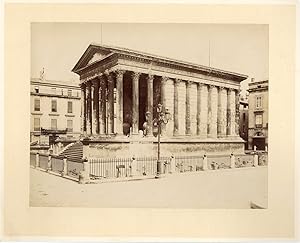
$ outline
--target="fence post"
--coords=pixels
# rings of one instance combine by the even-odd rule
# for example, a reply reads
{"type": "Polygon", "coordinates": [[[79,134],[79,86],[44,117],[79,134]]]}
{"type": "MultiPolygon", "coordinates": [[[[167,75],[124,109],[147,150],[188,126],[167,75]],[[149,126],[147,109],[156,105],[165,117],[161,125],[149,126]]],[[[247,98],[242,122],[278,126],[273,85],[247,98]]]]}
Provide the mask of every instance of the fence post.
{"type": "Polygon", "coordinates": [[[136,159],[133,155],[131,162],[131,176],[136,176],[137,174],[137,164],[136,159]]]}
{"type": "Polygon", "coordinates": [[[268,150],[268,146],[266,144],[265,148],[265,152],[269,151],[268,150]]]}
{"type": "Polygon", "coordinates": [[[254,154],[254,167],[258,167],[258,154],[254,154]]]}
{"type": "Polygon", "coordinates": [[[254,150],[255,152],[257,148],[255,144],[254,146],[254,150]]]}
{"type": "Polygon", "coordinates": [[[36,155],[35,167],[38,168],[39,166],[39,152],[37,152],[36,155]]]}
{"type": "Polygon", "coordinates": [[[208,170],[208,163],[206,154],[204,154],[203,159],[203,171],[204,171],[208,170]]]}
{"type": "Polygon", "coordinates": [[[230,158],[230,168],[235,168],[235,157],[233,153],[231,153],[230,158]]]}
{"type": "Polygon", "coordinates": [[[176,171],[175,158],[172,154],[170,161],[171,168],[170,169],[170,173],[173,173],[171,174],[175,173],[176,173],[176,171]]]}
{"type": "Polygon", "coordinates": [[[48,159],[47,168],[47,172],[51,171],[52,167],[52,160],[51,155],[52,154],[48,153],[48,159]]]}
{"type": "Polygon", "coordinates": [[[84,158],[83,161],[83,171],[80,171],[79,176],[79,184],[84,184],[89,183],[89,175],[90,171],[89,166],[89,162],[87,158],[84,158]]]}
{"type": "Polygon", "coordinates": [[[62,176],[66,176],[67,174],[67,158],[68,157],[64,156],[63,161],[63,167],[62,176]]]}

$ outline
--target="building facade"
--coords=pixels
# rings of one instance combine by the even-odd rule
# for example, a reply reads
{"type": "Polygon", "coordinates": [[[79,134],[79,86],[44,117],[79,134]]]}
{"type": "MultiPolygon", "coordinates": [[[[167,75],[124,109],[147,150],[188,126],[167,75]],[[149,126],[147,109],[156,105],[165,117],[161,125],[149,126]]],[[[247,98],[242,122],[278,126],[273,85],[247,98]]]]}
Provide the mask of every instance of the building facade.
{"type": "Polygon", "coordinates": [[[268,146],[268,80],[262,81],[256,81],[252,80],[249,84],[249,115],[248,141],[248,148],[253,150],[255,145],[258,150],[265,150],[266,146],[268,146]]]}
{"type": "Polygon", "coordinates": [[[75,83],[47,80],[40,78],[31,78],[31,85],[30,95],[31,101],[31,122],[30,139],[32,144],[41,145],[49,145],[53,144],[56,138],[78,139],[80,132],[80,97],[81,93],[79,84],[74,82],[75,83]]]}
{"type": "Polygon", "coordinates": [[[241,98],[240,101],[240,124],[239,129],[240,129],[239,133],[241,138],[245,141],[245,148],[247,151],[248,147],[248,125],[249,121],[248,112],[248,99],[244,98],[241,98]]]}
{"type": "MultiPolygon", "coordinates": [[[[129,145],[138,138],[149,146],[156,141],[154,137],[156,131],[153,122],[157,115],[157,107],[160,103],[170,114],[171,118],[167,124],[162,127],[162,141],[165,152],[184,151],[196,152],[233,150],[243,152],[243,142],[239,135],[239,96],[240,82],[246,79],[246,75],[226,71],[171,59],[122,48],[92,44],[87,49],[72,70],[79,75],[81,88],[81,108],[82,112],[81,131],[87,139],[87,145],[90,149],[102,143],[106,143],[109,150],[115,151],[112,144],[119,143],[119,150],[126,151],[129,145]]],[[[155,151],[151,149],[147,152],[155,151]]]]}

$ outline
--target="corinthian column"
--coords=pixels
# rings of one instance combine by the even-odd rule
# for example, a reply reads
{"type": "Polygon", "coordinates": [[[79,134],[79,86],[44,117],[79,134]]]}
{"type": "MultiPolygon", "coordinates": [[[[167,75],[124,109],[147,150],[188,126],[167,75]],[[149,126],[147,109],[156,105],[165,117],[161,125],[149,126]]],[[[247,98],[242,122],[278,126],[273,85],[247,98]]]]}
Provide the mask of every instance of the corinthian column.
{"type": "Polygon", "coordinates": [[[147,81],[147,111],[149,112],[148,121],[148,127],[147,136],[152,136],[153,134],[153,83],[154,77],[153,75],[149,75],[147,81]]]}
{"type": "Polygon", "coordinates": [[[179,95],[178,88],[179,90],[179,85],[181,81],[180,79],[175,79],[174,86],[174,136],[177,136],[179,133],[179,107],[178,103],[179,95]]]}
{"type": "Polygon", "coordinates": [[[139,129],[138,125],[139,127],[139,81],[140,73],[136,72],[133,72],[132,75],[132,133],[136,135],[137,134],[138,134],[139,129]]]}
{"type": "Polygon", "coordinates": [[[108,129],[107,134],[113,134],[114,132],[114,81],[113,72],[105,74],[107,75],[108,87],[107,92],[108,90],[107,99],[107,116],[108,118],[107,123],[108,121],[107,127],[108,129]]]}
{"type": "Polygon", "coordinates": [[[84,136],[86,133],[86,86],[83,82],[81,85],[81,132],[84,136]]]}
{"type": "Polygon", "coordinates": [[[117,116],[116,123],[116,133],[119,134],[123,134],[123,76],[125,72],[124,70],[117,70],[116,73],[116,110],[117,108],[116,115],[117,116]]]}
{"type": "Polygon", "coordinates": [[[208,86],[205,84],[201,84],[201,83],[197,85],[200,89],[200,106],[198,102],[198,104],[200,107],[200,115],[199,113],[200,119],[200,134],[199,132],[200,137],[205,138],[207,138],[208,126],[208,86]]]}
{"type": "Polygon", "coordinates": [[[191,114],[190,108],[191,106],[190,101],[191,85],[191,81],[187,81],[186,84],[186,135],[191,135],[191,116],[190,112],[191,114]]]}
{"type": "Polygon", "coordinates": [[[210,85],[209,88],[209,95],[208,102],[209,100],[208,109],[208,137],[213,138],[217,138],[217,120],[218,102],[218,92],[216,86],[212,85],[210,85]]]}
{"type": "Polygon", "coordinates": [[[99,111],[99,122],[100,134],[106,134],[106,81],[104,76],[103,75],[99,77],[100,79],[100,88],[99,95],[100,93],[99,104],[100,108],[99,111]]]}
{"type": "Polygon", "coordinates": [[[240,90],[235,90],[235,135],[238,136],[239,136],[239,125],[240,113],[239,108],[240,102],[239,104],[240,96],[240,90]]]}
{"type": "Polygon", "coordinates": [[[98,82],[99,83],[97,79],[96,79],[92,81],[92,90],[93,100],[92,104],[93,108],[92,111],[92,134],[94,135],[99,133],[99,86],[98,82]]]}
{"type": "Polygon", "coordinates": [[[236,113],[235,108],[236,110],[235,103],[235,92],[233,89],[229,89],[228,91],[227,102],[227,135],[230,136],[234,136],[235,134],[235,119],[236,113]]]}
{"type": "Polygon", "coordinates": [[[91,94],[91,83],[89,80],[87,83],[87,91],[86,89],[87,93],[87,123],[86,125],[87,135],[91,135],[92,133],[92,119],[91,115],[92,111],[91,94]]]}
{"type": "MultiPolygon", "coordinates": [[[[163,107],[164,110],[166,107],[166,94],[165,96],[166,90],[166,82],[168,79],[169,78],[164,76],[162,77],[161,78],[161,104],[163,107]]],[[[166,135],[166,124],[162,123],[161,126],[161,135],[164,136],[166,135]]]]}
{"type": "Polygon", "coordinates": [[[219,87],[218,98],[218,137],[225,137],[226,135],[227,116],[227,90],[223,87],[219,87]]]}

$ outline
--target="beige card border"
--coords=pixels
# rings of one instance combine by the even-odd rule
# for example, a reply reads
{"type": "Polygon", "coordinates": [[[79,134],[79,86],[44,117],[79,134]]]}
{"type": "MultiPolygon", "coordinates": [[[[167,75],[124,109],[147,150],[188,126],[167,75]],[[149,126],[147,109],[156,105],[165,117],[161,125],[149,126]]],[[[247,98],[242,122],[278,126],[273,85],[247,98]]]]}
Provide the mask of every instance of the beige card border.
{"type": "Polygon", "coordinates": [[[295,5],[170,5],[140,5],[52,4],[6,4],[5,9],[5,158],[4,192],[5,222],[4,228],[6,236],[10,238],[34,236],[55,237],[175,237],[211,238],[260,238],[293,237],[294,232],[294,105],[295,23],[295,5]],[[45,22],[97,22],[198,23],[214,23],[269,24],[269,78],[270,82],[269,111],[269,206],[267,210],[217,210],[137,209],[63,208],[29,208],[29,148],[30,108],[29,104],[30,56],[30,22],[45,22]]]}

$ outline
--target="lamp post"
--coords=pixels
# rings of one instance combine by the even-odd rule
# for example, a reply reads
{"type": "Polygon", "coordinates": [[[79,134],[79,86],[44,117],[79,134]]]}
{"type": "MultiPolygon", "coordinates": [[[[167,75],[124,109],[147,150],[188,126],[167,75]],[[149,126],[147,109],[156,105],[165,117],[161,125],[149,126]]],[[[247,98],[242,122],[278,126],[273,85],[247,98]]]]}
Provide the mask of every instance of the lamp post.
{"type": "Polygon", "coordinates": [[[160,104],[158,104],[157,107],[157,118],[154,119],[153,124],[155,126],[158,128],[158,145],[157,164],[157,172],[155,178],[160,178],[162,168],[161,164],[160,155],[160,142],[161,128],[161,124],[167,124],[170,118],[170,114],[167,108],[164,107],[160,104]]]}

